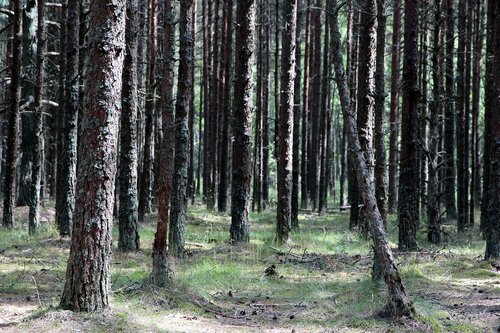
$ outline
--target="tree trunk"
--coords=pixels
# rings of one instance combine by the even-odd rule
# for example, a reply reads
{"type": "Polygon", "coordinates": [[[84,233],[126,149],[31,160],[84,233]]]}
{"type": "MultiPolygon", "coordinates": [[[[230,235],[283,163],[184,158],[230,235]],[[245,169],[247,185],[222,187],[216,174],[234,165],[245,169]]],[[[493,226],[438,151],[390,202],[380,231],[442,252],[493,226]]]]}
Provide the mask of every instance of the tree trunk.
{"type": "Polygon", "coordinates": [[[444,197],[445,201],[447,219],[455,219],[457,215],[455,203],[455,190],[456,192],[454,155],[455,143],[455,113],[454,100],[455,96],[454,83],[454,66],[453,62],[454,42],[454,0],[447,0],[447,21],[445,63],[446,106],[445,111],[445,125],[444,142],[445,158],[446,162],[445,167],[444,197]]]}
{"type": "Polygon", "coordinates": [[[485,162],[490,164],[488,173],[484,173],[486,177],[485,182],[488,186],[483,186],[483,196],[486,200],[486,209],[482,213],[483,233],[486,239],[486,244],[485,259],[500,259],[500,108],[500,100],[498,92],[500,85],[500,23],[498,19],[500,12],[500,2],[488,0],[488,28],[486,86],[485,124],[490,124],[485,130],[485,152],[488,157],[485,162]],[[485,193],[485,189],[489,192],[485,193]]]}
{"type": "Polygon", "coordinates": [[[303,83],[302,108],[302,143],[301,147],[302,151],[301,158],[301,205],[302,209],[307,208],[308,202],[308,135],[309,135],[308,131],[309,103],[309,96],[310,68],[309,68],[311,48],[311,8],[312,0],[307,0],[306,18],[305,37],[305,47],[304,64],[303,66],[304,70],[303,75],[304,79],[303,83]]]}
{"type": "Polygon", "coordinates": [[[474,20],[475,34],[473,44],[473,67],[472,90],[472,126],[471,149],[471,172],[470,195],[470,211],[469,224],[474,226],[475,220],[475,210],[480,207],[481,195],[480,168],[479,133],[479,106],[481,87],[481,77],[482,73],[481,69],[482,65],[481,62],[483,46],[484,14],[484,1],[477,1],[475,21],[474,20]]]}
{"type": "Polygon", "coordinates": [[[440,116],[442,113],[442,96],[444,95],[442,66],[443,50],[442,36],[444,19],[441,13],[442,0],[437,0],[434,5],[434,22],[435,24],[433,33],[432,62],[433,97],[430,106],[428,141],[427,159],[428,169],[428,179],[427,190],[426,211],[428,227],[427,238],[429,242],[436,244],[440,242],[440,204],[439,177],[439,153],[438,148],[440,137],[439,139],[440,116]]]}
{"type": "Polygon", "coordinates": [[[126,31],[125,35],[127,48],[124,61],[123,76],[122,99],[122,107],[120,137],[120,157],[118,177],[119,177],[119,211],[118,215],[119,233],[118,247],[120,251],[127,252],[139,249],[138,216],[137,165],[137,101],[138,97],[137,88],[138,84],[137,69],[137,61],[139,29],[138,12],[138,0],[127,0],[127,11],[126,31]]]}
{"type": "Polygon", "coordinates": [[[418,162],[417,133],[415,130],[418,125],[418,48],[417,44],[419,11],[418,10],[418,0],[407,0],[405,4],[404,42],[403,87],[401,154],[399,184],[399,202],[398,206],[399,214],[398,220],[399,230],[399,249],[405,251],[414,250],[417,248],[416,237],[416,231],[418,224],[419,217],[418,202],[418,177],[419,173],[418,162]]]}
{"type": "Polygon", "coordinates": [[[152,211],[151,203],[152,199],[153,171],[154,123],[155,96],[156,92],[155,85],[155,75],[156,71],[155,67],[156,57],[157,29],[157,21],[156,14],[157,0],[149,0],[149,17],[148,46],[146,88],[145,114],[143,166],[141,176],[141,183],[140,188],[138,214],[140,223],[144,221],[144,216],[152,211]]]}
{"type": "Polygon", "coordinates": [[[393,7],[394,5],[392,45],[391,72],[391,85],[390,108],[390,130],[389,165],[389,169],[388,210],[389,212],[394,213],[397,207],[397,181],[398,159],[399,152],[398,147],[398,133],[399,123],[398,119],[399,97],[399,76],[400,54],[400,22],[401,18],[400,11],[400,0],[394,0],[393,7]]]}
{"type": "Polygon", "coordinates": [[[178,86],[175,108],[175,154],[172,205],[170,221],[169,236],[169,254],[176,257],[184,257],[186,207],[187,203],[186,190],[187,192],[188,150],[189,131],[188,124],[188,117],[189,103],[191,98],[192,74],[194,63],[192,58],[194,33],[192,23],[193,0],[181,0],[180,19],[179,17],[180,29],[180,46],[179,50],[180,58],[179,63],[178,86]]]}
{"type": "Polygon", "coordinates": [[[76,178],[77,152],[78,112],[80,104],[79,69],[79,58],[80,54],[79,50],[80,30],[79,24],[80,20],[80,3],[76,0],[69,0],[68,3],[66,28],[67,32],[66,48],[65,99],[66,109],[64,119],[64,150],[62,154],[62,168],[60,176],[61,180],[61,210],[58,215],[59,233],[62,237],[71,235],[75,205],[75,186],[76,178]]]}
{"type": "Polygon", "coordinates": [[[457,95],[456,112],[457,166],[457,228],[458,232],[464,232],[467,226],[468,210],[468,125],[466,121],[466,94],[471,93],[466,91],[466,59],[467,55],[466,51],[467,43],[467,24],[468,0],[460,0],[459,4],[458,27],[459,34],[457,56],[457,95]]]}
{"type": "Polygon", "coordinates": [[[233,0],[225,0],[224,6],[225,14],[226,35],[226,39],[224,43],[226,52],[225,56],[226,60],[225,65],[224,90],[223,94],[225,103],[222,112],[222,131],[220,151],[220,176],[218,198],[218,208],[220,212],[225,212],[227,209],[228,176],[228,160],[229,138],[229,124],[231,116],[231,103],[232,69],[233,27],[233,0]]]}
{"type": "Polygon", "coordinates": [[[19,141],[18,136],[19,128],[21,88],[20,84],[21,76],[22,50],[22,17],[20,0],[12,0],[12,4],[14,15],[13,20],[12,60],[10,65],[11,71],[10,98],[10,111],[8,115],[8,127],[6,143],[5,178],[3,205],[3,226],[7,228],[12,228],[14,224],[13,213],[15,190],[16,170],[17,154],[19,141]]]}
{"type": "Polygon", "coordinates": [[[332,0],[333,6],[333,13],[331,25],[331,31],[333,46],[333,60],[338,91],[344,117],[347,119],[347,131],[351,156],[356,172],[366,210],[369,223],[374,242],[375,253],[380,257],[383,263],[384,280],[388,288],[388,302],[386,308],[387,314],[396,317],[407,316],[412,317],[415,311],[402,283],[400,275],[383,227],[383,220],[377,207],[373,185],[373,178],[370,174],[360,146],[359,136],[353,111],[351,107],[347,82],[343,67],[340,36],[336,12],[337,8],[336,0],[332,0]]]}
{"type": "Polygon", "coordinates": [[[253,64],[255,19],[255,0],[242,0],[237,2],[236,20],[239,24],[236,34],[235,44],[237,48],[235,63],[234,117],[233,128],[234,138],[232,158],[232,198],[231,219],[230,238],[231,242],[249,242],[249,221],[248,217],[250,200],[251,158],[251,135],[252,103],[251,99],[253,87],[253,64]]]}
{"type": "Polygon", "coordinates": [[[293,230],[298,230],[299,226],[298,218],[299,202],[299,186],[300,164],[299,147],[300,149],[300,126],[301,114],[300,97],[301,69],[301,34],[302,12],[304,8],[304,1],[302,0],[297,4],[297,11],[295,43],[295,62],[294,96],[293,127],[293,149],[292,153],[293,157],[292,168],[292,187],[291,210],[291,225],[293,230]]]}
{"type": "Polygon", "coordinates": [[[375,84],[375,140],[374,144],[375,152],[375,176],[377,205],[384,221],[385,227],[387,215],[387,200],[388,194],[387,171],[386,164],[387,164],[385,144],[385,131],[384,127],[385,107],[385,41],[386,27],[385,0],[377,0],[377,20],[378,24],[377,31],[377,56],[376,61],[375,84]]]}
{"type": "Polygon", "coordinates": [[[34,107],[35,84],[34,79],[36,76],[36,63],[37,41],[36,37],[37,23],[37,0],[27,0],[23,12],[23,21],[22,66],[23,68],[21,97],[22,109],[26,109],[30,112],[21,112],[21,143],[20,147],[21,157],[19,167],[19,182],[17,204],[21,206],[29,205],[32,191],[32,170],[34,147],[35,115],[33,111],[34,107]]]}
{"type": "Polygon", "coordinates": [[[284,4],[284,26],[282,30],[281,74],[281,85],[279,118],[279,153],[277,170],[278,172],[278,182],[277,230],[277,241],[281,243],[289,241],[289,234],[291,230],[291,207],[292,185],[292,144],[294,104],[295,55],[295,48],[297,8],[297,0],[287,0],[284,4]]]}
{"type": "Polygon", "coordinates": [[[95,1],[90,2],[90,13],[88,39],[90,59],[85,73],[86,85],[85,107],[82,119],[79,151],[76,205],[71,245],[66,274],[66,282],[60,306],[76,311],[98,311],[108,307],[111,278],[111,234],[114,194],[114,184],[116,169],[116,149],[117,145],[123,59],[125,51],[125,1],[95,1]]]}
{"type": "Polygon", "coordinates": [[[173,104],[174,71],[175,59],[175,22],[176,18],[174,0],[166,0],[164,1],[163,44],[163,55],[162,78],[160,85],[160,94],[163,98],[160,101],[162,120],[162,127],[163,135],[159,163],[156,193],[158,204],[158,211],[157,228],[153,245],[153,265],[151,277],[151,282],[158,287],[166,287],[171,277],[168,263],[167,254],[167,241],[169,218],[170,198],[172,190],[172,181],[173,171],[175,134],[173,104]]]}
{"type": "Polygon", "coordinates": [[[36,80],[34,106],[35,114],[34,133],[33,161],[31,173],[32,175],[32,191],[29,202],[30,206],[29,211],[29,234],[35,234],[40,226],[40,209],[42,168],[43,150],[43,108],[42,104],[43,94],[43,88],[45,76],[45,68],[46,36],[45,13],[45,7],[44,0],[38,0],[37,31],[36,35],[37,39],[36,68],[36,80]]]}

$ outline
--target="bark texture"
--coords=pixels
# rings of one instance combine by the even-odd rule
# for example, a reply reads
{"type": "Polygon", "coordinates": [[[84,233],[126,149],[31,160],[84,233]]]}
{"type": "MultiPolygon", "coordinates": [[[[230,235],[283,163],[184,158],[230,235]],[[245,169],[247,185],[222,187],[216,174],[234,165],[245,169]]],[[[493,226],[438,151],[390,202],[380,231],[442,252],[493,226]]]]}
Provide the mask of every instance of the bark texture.
{"type": "Polygon", "coordinates": [[[289,234],[291,230],[291,207],[292,185],[292,144],[294,100],[295,58],[295,43],[297,4],[297,0],[287,0],[284,4],[284,26],[282,30],[281,74],[281,85],[279,119],[279,147],[278,151],[279,155],[278,160],[278,195],[277,218],[277,241],[280,243],[289,241],[289,234]]]}
{"type": "Polygon", "coordinates": [[[85,106],[81,126],[81,141],[78,148],[77,185],[76,205],[71,245],[66,274],[66,281],[61,301],[61,306],[70,310],[95,312],[108,307],[111,278],[111,232],[114,196],[114,187],[116,168],[116,153],[118,133],[119,112],[121,108],[122,67],[125,50],[125,13],[126,5],[124,0],[111,0],[101,1],[93,0],[90,4],[89,33],[89,62],[85,74],[86,83],[85,106]]]}
{"type": "Polygon", "coordinates": [[[234,139],[232,157],[232,197],[230,242],[249,242],[249,219],[248,215],[250,206],[251,156],[252,149],[251,141],[252,137],[251,132],[253,79],[253,59],[255,48],[254,44],[255,14],[256,7],[254,0],[243,0],[237,2],[236,19],[239,24],[236,30],[235,46],[237,44],[235,64],[235,76],[233,130],[234,139]]]}
{"type": "Polygon", "coordinates": [[[418,101],[419,97],[418,82],[418,48],[417,44],[419,11],[418,8],[418,0],[407,0],[405,4],[404,45],[403,82],[403,92],[401,152],[400,169],[398,213],[399,239],[398,245],[400,250],[414,250],[417,248],[416,233],[419,218],[418,195],[418,178],[419,174],[418,159],[417,133],[416,129],[418,125],[418,101]]]}
{"type": "Polygon", "coordinates": [[[170,220],[169,237],[169,254],[176,257],[184,257],[186,208],[187,204],[187,183],[189,159],[189,138],[188,115],[193,82],[192,83],[193,60],[192,55],[194,45],[193,44],[194,37],[192,28],[193,0],[181,0],[181,5],[179,22],[180,28],[180,46],[179,51],[180,57],[179,64],[177,96],[175,106],[175,153],[172,204],[170,220]]]}
{"type": "Polygon", "coordinates": [[[118,214],[119,234],[118,246],[119,250],[125,252],[139,250],[138,215],[137,164],[138,155],[137,152],[137,118],[138,98],[137,85],[138,87],[137,66],[138,41],[139,33],[138,8],[138,0],[127,0],[126,10],[127,16],[125,39],[126,39],[126,51],[123,72],[122,105],[120,136],[120,154],[119,171],[118,175],[119,179],[119,210],[118,214]]]}

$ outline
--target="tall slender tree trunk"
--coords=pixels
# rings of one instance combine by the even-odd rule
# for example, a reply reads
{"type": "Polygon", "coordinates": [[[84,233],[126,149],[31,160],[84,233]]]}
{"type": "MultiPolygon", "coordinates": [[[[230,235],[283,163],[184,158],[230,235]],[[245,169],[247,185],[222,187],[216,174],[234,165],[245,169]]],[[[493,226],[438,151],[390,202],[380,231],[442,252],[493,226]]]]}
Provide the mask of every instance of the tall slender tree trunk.
{"type": "Polygon", "coordinates": [[[8,125],[6,145],[5,166],[3,209],[3,226],[7,228],[12,228],[14,224],[13,212],[15,192],[17,152],[19,143],[18,134],[19,128],[21,89],[20,83],[21,79],[22,51],[22,23],[21,0],[12,0],[11,4],[14,12],[13,21],[12,60],[10,64],[11,71],[10,96],[10,110],[8,116],[8,125]]]}
{"type": "Polygon", "coordinates": [[[312,0],[307,0],[306,18],[305,37],[305,48],[303,77],[304,79],[303,83],[302,108],[302,129],[301,133],[302,137],[302,143],[301,148],[302,152],[301,157],[301,206],[303,209],[307,208],[308,202],[308,134],[308,124],[307,124],[309,116],[309,92],[310,68],[309,68],[311,48],[311,10],[312,0]]]}
{"type": "Polygon", "coordinates": [[[374,128],[375,138],[374,144],[375,152],[375,180],[377,204],[385,225],[387,214],[388,184],[387,181],[387,162],[385,144],[385,93],[385,53],[386,15],[385,0],[377,0],[377,52],[375,78],[375,130],[374,128]]]}
{"type": "Polygon", "coordinates": [[[157,0],[149,0],[148,19],[149,20],[147,58],[146,94],[144,128],[144,142],[143,165],[141,176],[138,211],[139,221],[143,223],[145,215],[152,211],[152,196],[153,174],[154,127],[154,116],[156,87],[155,83],[156,63],[157,24],[157,17],[156,12],[157,4],[157,0]]]}
{"type": "Polygon", "coordinates": [[[388,302],[385,309],[388,315],[395,317],[407,316],[412,317],[415,312],[412,304],[407,295],[404,287],[383,226],[383,220],[377,207],[374,188],[373,187],[373,177],[370,176],[366,162],[361,149],[356,123],[349,96],[349,92],[343,66],[340,36],[336,12],[337,8],[336,0],[332,0],[333,12],[331,28],[331,32],[333,45],[333,61],[335,69],[335,77],[344,116],[347,120],[347,129],[350,151],[365,205],[369,223],[374,242],[374,246],[377,256],[381,258],[383,265],[384,279],[388,289],[388,302]]]}
{"type": "Polygon", "coordinates": [[[167,240],[169,220],[170,197],[172,192],[172,182],[174,162],[174,153],[175,135],[173,97],[175,56],[175,22],[176,18],[174,0],[165,0],[163,4],[164,15],[162,24],[163,26],[163,49],[162,78],[159,89],[162,97],[160,101],[163,134],[156,186],[156,193],[158,204],[158,209],[157,228],[153,245],[153,265],[151,277],[151,282],[158,287],[166,287],[171,277],[168,263],[167,252],[167,240]]]}
{"type": "Polygon", "coordinates": [[[111,278],[111,235],[116,165],[116,151],[118,135],[119,112],[121,107],[121,94],[122,69],[125,50],[125,1],[102,1],[92,0],[90,4],[89,33],[89,60],[85,75],[86,82],[85,109],[82,117],[78,166],[76,205],[71,245],[66,274],[66,281],[60,306],[76,311],[84,311],[95,312],[108,307],[111,278]]]}
{"type": "Polygon", "coordinates": [[[263,0],[264,16],[265,19],[264,24],[265,28],[264,33],[263,66],[262,71],[263,69],[262,95],[263,93],[262,102],[263,132],[262,143],[263,156],[262,165],[262,201],[263,209],[267,209],[269,202],[269,153],[270,149],[269,142],[269,135],[270,131],[269,124],[269,98],[270,90],[269,86],[270,78],[270,42],[271,38],[270,15],[270,11],[269,0],[263,0]]]}
{"type": "Polygon", "coordinates": [[[398,113],[399,105],[399,88],[400,42],[400,22],[401,18],[400,11],[400,0],[394,0],[393,5],[394,9],[393,22],[392,49],[391,68],[391,83],[390,106],[390,122],[389,167],[389,173],[388,178],[389,182],[388,195],[388,211],[394,213],[397,208],[397,175],[399,155],[398,145],[399,127],[398,113]]]}
{"type": "Polygon", "coordinates": [[[80,3],[76,0],[68,0],[66,29],[67,33],[66,50],[65,97],[64,136],[64,150],[61,155],[62,159],[62,168],[59,177],[61,177],[61,194],[60,211],[58,214],[59,233],[62,237],[71,235],[75,205],[75,191],[77,156],[78,111],[80,106],[80,90],[79,61],[80,53],[79,49],[80,33],[80,3]]]}
{"type": "Polygon", "coordinates": [[[237,2],[236,20],[239,24],[236,34],[235,43],[237,47],[235,63],[235,77],[233,129],[234,139],[232,157],[232,200],[231,217],[230,238],[231,242],[249,242],[249,218],[251,167],[251,132],[253,76],[253,58],[255,49],[254,42],[255,18],[255,0],[242,0],[237,2]]]}
{"type": "Polygon", "coordinates": [[[298,215],[299,205],[299,188],[300,162],[299,150],[300,148],[300,133],[301,107],[300,103],[301,101],[300,97],[301,69],[301,35],[302,13],[304,9],[304,0],[300,0],[297,6],[296,32],[295,39],[295,71],[294,88],[293,129],[292,174],[292,188],[291,211],[291,223],[292,229],[297,230],[299,227],[298,215]]]}
{"type": "Polygon", "coordinates": [[[481,89],[481,70],[482,64],[481,62],[483,46],[484,14],[484,1],[477,1],[476,8],[476,14],[474,22],[475,34],[473,44],[473,66],[472,89],[472,120],[471,153],[471,172],[470,195],[470,211],[469,224],[474,226],[475,220],[475,210],[480,207],[481,195],[480,167],[479,132],[479,104],[481,89]]]}
{"type": "Polygon", "coordinates": [[[225,71],[223,96],[225,103],[222,112],[222,131],[220,151],[220,177],[218,195],[218,208],[220,212],[225,212],[227,208],[228,176],[229,178],[228,168],[229,132],[229,124],[231,116],[231,98],[232,76],[233,38],[233,0],[225,0],[224,6],[225,12],[225,23],[227,31],[226,33],[225,48],[226,67],[225,71]]]}
{"type": "Polygon", "coordinates": [[[428,229],[427,234],[427,238],[429,242],[436,244],[440,242],[440,202],[441,198],[439,186],[439,143],[440,139],[439,137],[440,117],[442,113],[443,105],[444,88],[443,81],[443,74],[442,70],[443,66],[443,29],[444,18],[442,16],[442,0],[437,0],[434,4],[434,22],[435,22],[433,34],[432,59],[432,78],[433,86],[432,101],[430,105],[428,140],[427,160],[428,168],[428,178],[427,191],[426,210],[428,229]]]}
{"type": "Polygon", "coordinates": [[[29,203],[29,233],[32,234],[36,233],[40,225],[40,212],[41,190],[42,167],[43,155],[43,108],[42,104],[45,73],[46,32],[45,15],[45,5],[44,0],[38,0],[37,15],[37,30],[36,34],[37,40],[36,67],[36,79],[34,105],[35,115],[33,158],[32,171],[31,169],[32,178],[31,182],[32,190],[29,203]]]}
{"type": "Polygon", "coordinates": [[[486,83],[485,92],[486,92],[484,121],[485,125],[485,132],[484,149],[485,153],[484,166],[484,173],[483,196],[481,216],[481,223],[483,234],[486,239],[485,259],[496,259],[500,258],[500,111],[499,113],[500,101],[498,91],[500,84],[500,23],[498,19],[500,12],[500,2],[488,0],[488,35],[487,44],[486,83]],[[486,168],[487,162],[489,167],[486,168]]]}
{"type": "Polygon", "coordinates": [[[37,23],[37,0],[27,0],[24,7],[22,25],[23,23],[22,64],[23,68],[22,75],[22,107],[30,112],[21,112],[21,143],[20,148],[21,156],[19,166],[19,182],[17,204],[21,206],[29,205],[32,191],[32,169],[34,149],[34,138],[33,134],[35,130],[34,98],[35,92],[36,63],[37,41],[36,37],[37,23]]]}
{"type": "Polygon", "coordinates": [[[120,137],[120,157],[118,177],[119,177],[119,211],[118,216],[119,232],[118,249],[124,252],[139,250],[138,215],[137,162],[138,157],[137,152],[137,106],[138,95],[137,88],[138,84],[137,69],[138,40],[139,36],[138,5],[138,0],[127,0],[127,16],[125,37],[127,46],[125,55],[123,72],[122,105],[120,137]]]}
{"type": "Polygon", "coordinates": [[[179,20],[180,26],[180,35],[178,87],[175,108],[175,153],[173,187],[172,204],[170,220],[169,237],[169,254],[176,257],[184,257],[186,209],[187,203],[187,193],[188,145],[189,136],[188,119],[189,103],[191,98],[192,72],[194,69],[194,59],[192,58],[194,34],[192,23],[193,0],[181,0],[180,16],[179,20]]]}
{"type": "Polygon", "coordinates": [[[444,197],[446,209],[446,215],[448,219],[455,219],[457,216],[455,201],[456,184],[455,179],[456,174],[454,153],[455,145],[455,110],[454,101],[455,97],[454,80],[454,64],[453,60],[454,48],[454,0],[447,0],[446,13],[447,28],[446,32],[445,73],[446,100],[444,134],[444,142],[445,158],[446,162],[444,175],[445,179],[444,184],[444,197]]]}
{"type": "Polygon", "coordinates": [[[417,44],[419,12],[418,8],[419,0],[409,0],[405,2],[404,45],[403,84],[403,95],[401,153],[399,184],[399,199],[398,206],[399,214],[398,218],[399,232],[399,249],[407,251],[417,249],[416,234],[419,219],[418,200],[418,159],[417,134],[415,130],[418,125],[418,48],[417,44]]]}
{"type": "Polygon", "coordinates": [[[457,169],[457,228],[459,232],[464,232],[467,226],[468,210],[468,125],[466,121],[467,115],[466,99],[466,94],[471,93],[466,91],[466,81],[467,35],[467,26],[468,4],[468,0],[460,0],[459,4],[458,27],[459,34],[457,56],[457,81],[456,125],[457,169]]]}
{"type": "Polygon", "coordinates": [[[281,74],[281,85],[279,119],[279,137],[278,178],[278,195],[277,218],[277,241],[280,243],[289,241],[289,234],[291,230],[291,207],[292,185],[292,161],[293,157],[292,150],[293,119],[294,109],[295,51],[297,7],[297,0],[287,0],[284,4],[284,26],[282,30],[281,74]]]}

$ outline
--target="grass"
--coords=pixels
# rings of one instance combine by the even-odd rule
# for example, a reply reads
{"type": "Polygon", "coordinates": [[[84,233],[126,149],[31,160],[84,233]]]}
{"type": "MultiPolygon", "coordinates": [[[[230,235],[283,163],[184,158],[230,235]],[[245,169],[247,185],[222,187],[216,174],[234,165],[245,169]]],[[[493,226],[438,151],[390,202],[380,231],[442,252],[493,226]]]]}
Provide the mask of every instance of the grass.
{"type": "MultiPolygon", "coordinates": [[[[488,263],[479,259],[484,252],[484,243],[474,230],[460,237],[451,232],[447,243],[436,246],[426,243],[424,230],[418,233],[421,253],[397,254],[403,280],[417,309],[420,327],[399,326],[376,315],[384,307],[386,291],[383,284],[373,282],[370,277],[371,259],[371,242],[348,228],[348,214],[301,214],[299,218],[301,229],[292,235],[292,244],[280,247],[282,254],[274,251],[275,212],[251,213],[251,242],[247,245],[232,246],[227,243],[230,218],[227,214],[209,213],[200,205],[189,206],[186,243],[190,254],[186,260],[174,262],[175,273],[172,287],[166,290],[144,289],[144,283],[151,270],[151,250],[155,229],[155,215],[151,214],[140,227],[141,251],[127,254],[115,252],[112,263],[112,290],[111,310],[103,314],[75,314],[56,309],[64,283],[65,269],[70,240],[60,240],[54,227],[47,222],[36,236],[28,237],[25,223],[12,230],[0,230],[0,304],[19,304],[18,315],[11,315],[3,324],[13,331],[67,331],[72,329],[94,332],[135,332],[142,331],[181,332],[259,332],[263,331],[288,332],[294,329],[298,332],[324,332],[332,329],[347,332],[380,331],[481,332],[494,327],[495,311],[488,317],[483,316],[485,309],[493,309],[500,295],[499,276],[488,263]],[[274,263],[278,274],[270,277],[264,274],[265,269],[274,263]],[[308,258],[309,262],[304,262],[297,257],[308,258]]],[[[391,215],[388,228],[391,245],[396,249],[397,233],[395,217],[391,215]]],[[[112,238],[118,239],[116,227],[112,238]]]]}

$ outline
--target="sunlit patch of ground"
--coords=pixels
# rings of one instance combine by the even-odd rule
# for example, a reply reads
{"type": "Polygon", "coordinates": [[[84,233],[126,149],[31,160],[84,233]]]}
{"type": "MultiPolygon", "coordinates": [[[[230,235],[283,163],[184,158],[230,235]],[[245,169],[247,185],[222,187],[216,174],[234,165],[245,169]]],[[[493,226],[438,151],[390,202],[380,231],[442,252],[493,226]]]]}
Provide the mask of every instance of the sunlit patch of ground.
{"type": "MultiPolygon", "coordinates": [[[[46,218],[39,235],[27,236],[27,208],[16,208],[16,228],[10,232],[0,228],[0,331],[4,332],[277,332],[478,332],[495,331],[500,323],[500,274],[492,263],[482,261],[484,243],[475,230],[459,236],[448,226],[447,242],[437,247],[426,243],[424,229],[418,234],[421,251],[412,253],[394,253],[400,266],[403,280],[419,314],[419,322],[394,323],[378,317],[378,313],[385,304],[385,285],[372,282],[370,276],[372,257],[370,241],[348,229],[348,215],[335,213],[318,216],[305,211],[300,214],[301,231],[292,235],[292,243],[285,246],[274,245],[275,212],[251,213],[251,244],[234,246],[228,244],[230,216],[208,212],[200,205],[190,206],[187,222],[187,259],[171,263],[176,273],[171,287],[161,290],[145,286],[151,267],[151,250],[155,229],[156,214],[151,214],[145,223],[140,225],[141,251],[126,254],[115,252],[112,261],[112,297],[110,309],[100,313],[80,314],[57,309],[63,286],[70,239],[60,239],[53,224],[53,209],[45,208],[46,218]]],[[[391,216],[388,229],[392,246],[396,247],[397,233],[395,219],[391,216]]]]}

